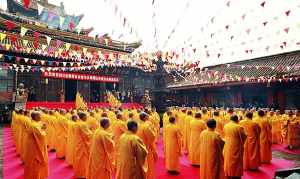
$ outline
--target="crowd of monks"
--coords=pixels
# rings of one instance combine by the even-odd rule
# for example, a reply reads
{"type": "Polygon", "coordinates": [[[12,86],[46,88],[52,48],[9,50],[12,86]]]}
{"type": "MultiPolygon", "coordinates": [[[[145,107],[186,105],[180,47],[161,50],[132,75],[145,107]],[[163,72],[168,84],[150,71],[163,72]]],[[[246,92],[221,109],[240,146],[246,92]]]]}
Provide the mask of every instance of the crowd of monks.
{"type": "Polygon", "coordinates": [[[30,110],[17,110],[13,112],[11,126],[16,149],[24,165],[24,179],[45,179],[48,175],[48,151],[56,151],[56,158],[63,159],[73,168],[76,178],[99,179],[110,179],[114,176],[118,179],[156,179],[155,164],[158,159],[156,147],[162,131],[164,150],[164,155],[166,171],[175,175],[180,173],[180,164],[179,160],[182,155],[187,155],[191,165],[195,167],[200,167],[200,179],[238,178],[242,176],[244,170],[258,170],[262,163],[270,163],[272,159],[271,147],[273,143],[284,144],[290,149],[300,147],[300,111],[290,111],[285,114],[273,110],[237,109],[187,108],[171,107],[162,117],[162,130],[160,130],[160,116],[155,110],[147,109],[140,110],[136,109],[119,109],[113,108],[109,109],[73,110],[67,111],[63,109],[51,110],[38,108],[30,110]]]}

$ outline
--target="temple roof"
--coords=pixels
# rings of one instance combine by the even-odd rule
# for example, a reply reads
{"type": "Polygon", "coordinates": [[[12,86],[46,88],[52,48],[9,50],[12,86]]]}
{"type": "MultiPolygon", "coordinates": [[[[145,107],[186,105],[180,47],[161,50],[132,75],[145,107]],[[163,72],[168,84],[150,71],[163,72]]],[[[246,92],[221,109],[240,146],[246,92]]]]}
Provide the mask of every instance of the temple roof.
{"type": "Polygon", "coordinates": [[[300,51],[296,51],[292,52],[275,55],[269,56],[248,60],[214,66],[210,66],[204,69],[194,68],[190,74],[185,77],[181,76],[181,78],[169,84],[167,88],[176,89],[186,89],[204,87],[215,86],[236,85],[244,83],[274,82],[285,79],[286,81],[291,80],[298,80],[300,76],[300,51]]]}

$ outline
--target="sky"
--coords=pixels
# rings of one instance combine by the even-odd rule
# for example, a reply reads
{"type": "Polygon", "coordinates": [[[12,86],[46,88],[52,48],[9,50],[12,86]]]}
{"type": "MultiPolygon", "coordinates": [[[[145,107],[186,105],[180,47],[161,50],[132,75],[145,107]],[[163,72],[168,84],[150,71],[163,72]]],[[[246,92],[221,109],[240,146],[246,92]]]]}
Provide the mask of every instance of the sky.
{"type": "MultiPolygon", "coordinates": [[[[300,48],[300,5],[300,0],[211,0],[207,1],[201,0],[83,0],[63,0],[67,14],[76,15],[82,14],[86,15],[78,26],[86,28],[94,27],[93,35],[97,34],[101,35],[108,33],[113,39],[120,40],[127,42],[142,41],[142,46],[136,51],[141,52],[154,52],[159,50],[165,52],[174,52],[179,54],[179,58],[172,58],[177,63],[182,63],[184,59],[191,62],[200,61],[201,66],[206,66],[243,60],[297,50],[300,48]],[[126,24],[124,28],[124,16],[126,19],[126,24]],[[117,5],[117,14],[115,9],[117,5]],[[129,32],[133,29],[132,33],[129,32]]],[[[49,0],[49,2],[59,5],[62,0],[49,0]]],[[[0,0],[1,7],[5,5],[5,0],[0,0]]]]}

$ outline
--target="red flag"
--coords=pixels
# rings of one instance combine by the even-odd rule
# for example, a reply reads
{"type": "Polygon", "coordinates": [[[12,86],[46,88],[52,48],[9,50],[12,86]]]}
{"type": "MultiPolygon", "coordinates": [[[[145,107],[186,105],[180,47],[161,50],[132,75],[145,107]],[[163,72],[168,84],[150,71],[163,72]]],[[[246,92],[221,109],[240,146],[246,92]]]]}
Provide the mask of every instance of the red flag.
{"type": "Polygon", "coordinates": [[[288,27],[283,30],[287,33],[289,32],[289,27],[288,27]]]}
{"type": "Polygon", "coordinates": [[[69,24],[69,27],[70,31],[73,31],[75,27],[74,23],[73,22],[72,20],[69,24]]]}
{"type": "Polygon", "coordinates": [[[15,44],[17,40],[17,37],[14,35],[10,35],[9,37],[12,43],[15,44]]]}
{"type": "Polygon", "coordinates": [[[265,1],[260,4],[263,8],[265,6],[265,1]]]}
{"type": "Polygon", "coordinates": [[[38,48],[39,42],[39,33],[38,32],[34,32],[34,47],[37,48],[38,48]]]}
{"type": "Polygon", "coordinates": [[[289,15],[291,11],[289,10],[285,12],[286,16],[290,16],[289,15]]]}
{"type": "Polygon", "coordinates": [[[30,0],[23,0],[24,6],[24,7],[28,9],[30,4],[30,0]]]}
{"type": "Polygon", "coordinates": [[[12,21],[9,20],[5,22],[6,27],[9,31],[10,30],[14,29],[15,25],[12,21]]]}

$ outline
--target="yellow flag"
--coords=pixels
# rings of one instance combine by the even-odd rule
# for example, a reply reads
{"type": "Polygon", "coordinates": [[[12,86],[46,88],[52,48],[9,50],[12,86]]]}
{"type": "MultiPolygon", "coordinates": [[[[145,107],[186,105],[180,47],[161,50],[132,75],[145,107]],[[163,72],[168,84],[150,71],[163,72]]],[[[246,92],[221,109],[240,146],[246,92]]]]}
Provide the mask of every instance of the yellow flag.
{"type": "Polygon", "coordinates": [[[110,106],[119,108],[120,106],[121,108],[122,103],[116,98],[114,97],[116,96],[112,95],[109,91],[108,96],[108,101],[110,106]]]}
{"type": "Polygon", "coordinates": [[[79,92],[77,92],[76,96],[75,107],[76,109],[87,110],[88,109],[87,106],[79,92]]]}
{"type": "Polygon", "coordinates": [[[3,41],[7,35],[3,33],[0,33],[0,40],[3,41]]]}

